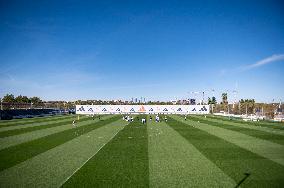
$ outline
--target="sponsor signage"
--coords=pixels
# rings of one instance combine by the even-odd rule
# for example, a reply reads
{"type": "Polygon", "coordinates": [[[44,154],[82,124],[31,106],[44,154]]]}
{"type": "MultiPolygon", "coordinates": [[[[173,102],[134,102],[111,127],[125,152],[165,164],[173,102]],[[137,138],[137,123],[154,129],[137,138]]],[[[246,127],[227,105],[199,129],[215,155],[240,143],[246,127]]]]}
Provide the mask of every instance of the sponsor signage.
{"type": "Polygon", "coordinates": [[[159,114],[208,114],[209,112],[209,105],[76,105],[76,114],[84,114],[88,115],[97,114],[159,114]]]}

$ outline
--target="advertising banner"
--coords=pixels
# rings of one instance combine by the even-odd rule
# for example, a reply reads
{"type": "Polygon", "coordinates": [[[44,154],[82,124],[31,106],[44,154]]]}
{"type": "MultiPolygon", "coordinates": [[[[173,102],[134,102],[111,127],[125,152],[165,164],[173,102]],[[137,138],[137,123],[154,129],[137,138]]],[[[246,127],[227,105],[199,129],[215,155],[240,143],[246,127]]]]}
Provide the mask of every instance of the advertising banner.
{"type": "Polygon", "coordinates": [[[84,114],[88,115],[97,114],[209,114],[210,110],[209,105],[76,105],[76,114],[84,114]]]}

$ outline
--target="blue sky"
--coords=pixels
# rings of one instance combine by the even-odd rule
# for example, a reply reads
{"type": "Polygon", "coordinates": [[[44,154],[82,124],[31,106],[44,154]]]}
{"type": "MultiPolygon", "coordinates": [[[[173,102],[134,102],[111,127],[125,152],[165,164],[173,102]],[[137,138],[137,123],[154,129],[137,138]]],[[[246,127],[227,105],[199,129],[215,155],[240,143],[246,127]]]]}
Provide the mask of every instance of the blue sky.
{"type": "Polygon", "coordinates": [[[229,92],[229,100],[233,100],[232,90],[237,89],[238,93],[237,98],[254,98],[258,101],[267,102],[284,100],[284,3],[280,1],[213,1],[143,1],[139,0],[131,1],[42,1],[24,1],[0,0],[0,97],[7,93],[18,95],[39,96],[46,100],[105,99],[129,99],[142,96],[149,100],[166,100],[178,98],[193,97],[192,91],[205,91],[205,96],[212,96],[213,91],[218,100],[222,92],[229,92]]]}

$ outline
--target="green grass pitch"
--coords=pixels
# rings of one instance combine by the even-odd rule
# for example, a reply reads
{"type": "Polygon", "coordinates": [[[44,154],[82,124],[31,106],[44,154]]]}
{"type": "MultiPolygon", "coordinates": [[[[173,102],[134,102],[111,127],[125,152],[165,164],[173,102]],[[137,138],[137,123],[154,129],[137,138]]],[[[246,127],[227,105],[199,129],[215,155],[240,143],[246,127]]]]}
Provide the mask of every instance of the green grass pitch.
{"type": "Polygon", "coordinates": [[[0,187],[148,187],[279,187],[283,187],[284,183],[284,124],[268,122],[245,122],[241,120],[209,115],[205,116],[189,115],[186,120],[180,115],[167,115],[167,121],[164,120],[164,115],[160,115],[162,122],[155,122],[155,115],[151,115],[153,119],[149,120],[150,115],[134,115],[134,122],[128,122],[124,121],[121,115],[104,115],[99,118],[95,117],[80,116],[74,128],[72,124],[73,119],[78,119],[75,115],[60,116],[4,121],[0,121],[0,187]],[[147,118],[147,123],[142,125],[141,118],[147,118]]]}

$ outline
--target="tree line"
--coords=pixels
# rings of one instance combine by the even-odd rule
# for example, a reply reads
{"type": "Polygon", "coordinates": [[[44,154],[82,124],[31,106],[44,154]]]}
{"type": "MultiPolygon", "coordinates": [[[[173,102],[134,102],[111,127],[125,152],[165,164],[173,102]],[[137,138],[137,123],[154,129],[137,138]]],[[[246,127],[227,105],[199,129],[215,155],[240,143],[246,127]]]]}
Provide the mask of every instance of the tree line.
{"type": "Polygon", "coordinates": [[[218,104],[215,98],[216,97],[208,98],[208,104],[212,104],[211,105],[213,109],[212,113],[220,112],[222,111],[226,113],[237,114],[254,114],[263,115],[268,117],[273,118],[275,114],[279,109],[284,109],[283,103],[280,107],[279,103],[258,103],[253,99],[240,99],[240,100],[233,103],[229,104],[228,99],[228,95],[227,93],[223,93],[222,92],[220,104],[219,102],[218,104]]]}
{"type": "MultiPolygon", "coordinates": [[[[48,108],[67,109],[74,108],[76,104],[87,105],[92,105],[90,104],[99,105],[104,105],[108,104],[113,105],[134,104],[130,101],[112,100],[79,100],[70,102],[64,101],[44,101],[39,97],[33,96],[35,97],[22,96],[24,95],[15,96],[12,94],[6,94],[2,99],[3,109],[31,108],[48,108]]],[[[260,103],[256,103],[254,99],[241,99],[237,102],[233,104],[228,103],[228,93],[222,93],[221,97],[221,101],[218,103],[215,97],[208,98],[207,104],[211,105],[211,112],[215,113],[222,111],[227,113],[240,114],[252,114],[257,113],[273,117],[275,111],[280,106],[276,103],[270,104],[260,103]]],[[[156,101],[148,101],[145,103],[134,103],[136,104],[167,105],[172,105],[173,103],[169,101],[168,102],[156,101]]],[[[283,109],[283,103],[282,106],[283,109]]]]}
{"type": "Polygon", "coordinates": [[[12,104],[17,103],[29,103],[38,104],[42,102],[42,101],[39,97],[33,96],[35,97],[29,97],[20,95],[15,97],[13,94],[6,94],[2,99],[2,103],[8,103],[12,104]]]}

